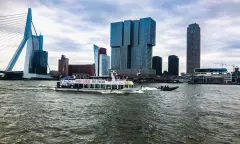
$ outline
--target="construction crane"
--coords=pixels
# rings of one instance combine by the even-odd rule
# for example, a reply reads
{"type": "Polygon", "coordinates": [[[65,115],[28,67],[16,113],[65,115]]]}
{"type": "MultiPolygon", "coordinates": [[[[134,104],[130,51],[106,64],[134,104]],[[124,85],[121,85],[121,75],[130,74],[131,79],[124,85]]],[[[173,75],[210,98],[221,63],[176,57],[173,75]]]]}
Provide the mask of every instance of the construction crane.
{"type": "Polygon", "coordinates": [[[227,65],[223,63],[215,63],[213,64],[218,64],[222,66],[222,69],[224,65],[227,65]]]}

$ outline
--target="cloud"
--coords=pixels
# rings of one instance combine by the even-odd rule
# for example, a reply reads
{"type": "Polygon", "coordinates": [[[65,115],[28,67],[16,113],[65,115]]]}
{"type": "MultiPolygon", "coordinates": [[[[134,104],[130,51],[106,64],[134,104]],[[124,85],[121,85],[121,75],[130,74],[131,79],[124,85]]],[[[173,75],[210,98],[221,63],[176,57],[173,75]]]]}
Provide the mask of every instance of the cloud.
{"type": "MultiPolygon", "coordinates": [[[[92,43],[107,48],[109,56],[111,52],[110,44],[110,23],[118,21],[139,19],[145,17],[151,17],[156,20],[157,24],[156,39],[156,45],[153,49],[153,56],[157,55],[163,57],[163,69],[167,71],[167,64],[168,56],[173,54],[178,56],[180,60],[180,72],[186,72],[186,34],[187,26],[192,23],[198,23],[201,28],[201,67],[221,67],[213,63],[223,62],[229,64],[235,64],[239,63],[240,47],[239,39],[240,35],[240,8],[240,0],[180,0],[166,0],[162,1],[156,0],[115,0],[114,2],[111,0],[54,0],[50,1],[46,0],[0,0],[0,6],[1,10],[0,15],[6,15],[20,13],[26,13],[28,7],[32,7],[33,17],[33,21],[38,33],[44,34],[44,49],[48,51],[49,55],[49,64],[52,69],[57,69],[58,60],[62,54],[70,58],[70,63],[93,63],[93,58],[92,43]]],[[[0,51],[0,68],[4,69],[9,61],[21,40],[21,37],[14,37],[14,42],[2,51],[0,51]]],[[[24,52],[22,53],[15,69],[21,69],[24,62],[24,52]]],[[[15,32],[19,29],[15,28],[10,30],[15,32]]],[[[2,41],[0,39],[0,46],[2,41]]]]}

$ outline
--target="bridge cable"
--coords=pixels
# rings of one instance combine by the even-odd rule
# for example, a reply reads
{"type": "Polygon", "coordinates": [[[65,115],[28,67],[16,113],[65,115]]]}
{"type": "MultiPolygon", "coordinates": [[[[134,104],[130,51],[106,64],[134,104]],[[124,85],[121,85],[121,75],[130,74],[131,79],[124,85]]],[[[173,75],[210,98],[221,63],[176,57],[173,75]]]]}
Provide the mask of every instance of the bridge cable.
{"type": "Polygon", "coordinates": [[[35,32],[36,36],[38,36],[34,25],[33,22],[31,22],[35,32]]]}
{"type": "MultiPolygon", "coordinates": [[[[17,37],[21,38],[19,37],[23,35],[17,34],[19,35],[14,35],[10,37],[6,40],[5,41],[4,43],[0,45],[0,48],[4,48],[5,47],[11,43],[15,42],[17,37]]],[[[20,40],[18,39],[17,39],[18,41],[20,40]]]]}
{"type": "Polygon", "coordinates": [[[18,23],[22,23],[26,24],[26,21],[23,19],[19,19],[17,20],[7,21],[1,22],[0,20],[0,26],[9,25],[15,24],[18,23]]]}
{"type": "MultiPolygon", "coordinates": [[[[3,38],[0,39],[1,42],[3,43],[8,39],[14,38],[15,35],[22,35],[23,38],[23,33],[21,32],[17,32],[19,33],[12,33],[7,35],[3,38]]],[[[1,45],[1,44],[0,43],[0,45],[1,45]]]]}
{"type": "MultiPolygon", "coordinates": [[[[12,39],[11,41],[7,41],[7,43],[6,43],[1,46],[0,47],[1,48],[0,51],[2,51],[6,49],[13,49],[14,48],[15,50],[15,47],[10,47],[10,48],[6,46],[10,46],[8,45],[12,44],[18,40],[16,39],[12,39]]],[[[18,36],[20,36],[19,34],[18,36]]],[[[16,35],[15,37],[17,37],[16,35]]],[[[17,45],[17,44],[16,43],[16,45],[17,45]]]]}
{"type": "Polygon", "coordinates": [[[24,20],[26,21],[27,17],[25,16],[20,17],[10,18],[0,19],[0,22],[6,22],[11,21],[24,20]]]}
{"type": "Polygon", "coordinates": [[[0,16],[0,18],[9,17],[13,17],[21,15],[25,15],[26,14],[27,15],[29,13],[22,13],[18,14],[6,15],[0,16]]]}

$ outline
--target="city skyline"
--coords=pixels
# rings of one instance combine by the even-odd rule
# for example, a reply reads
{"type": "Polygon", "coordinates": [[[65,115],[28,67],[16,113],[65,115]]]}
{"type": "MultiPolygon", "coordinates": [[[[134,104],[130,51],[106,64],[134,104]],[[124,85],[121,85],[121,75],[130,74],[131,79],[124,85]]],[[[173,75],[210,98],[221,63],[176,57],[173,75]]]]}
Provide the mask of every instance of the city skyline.
{"type": "MultiPolygon", "coordinates": [[[[110,23],[114,21],[119,21],[127,19],[138,19],[142,17],[152,17],[157,23],[156,30],[156,45],[153,50],[153,56],[157,55],[163,57],[163,70],[167,70],[167,58],[170,54],[179,56],[179,72],[186,72],[186,29],[188,25],[195,22],[199,24],[201,28],[201,67],[222,67],[213,63],[223,63],[240,65],[239,60],[240,45],[237,40],[240,35],[240,18],[238,14],[239,1],[207,1],[203,0],[192,3],[185,3],[185,1],[175,3],[171,1],[159,2],[153,0],[146,2],[139,3],[135,1],[130,3],[124,0],[113,3],[109,1],[81,2],[80,4],[74,1],[69,1],[54,3],[45,1],[39,2],[35,1],[31,2],[26,0],[15,2],[3,0],[0,3],[1,10],[0,15],[6,15],[20,13],[26,13],[28,7],[32,7],[33,11],[34,23],[38,29],[38,32],[42,32],[45,38],[44,43],[44,49],[49,52],[49,64],[51,69],[57,69],[57,61],[60,55],[64,54],[72,58],[70,63],[93,63],[92,44],[95,43],[100,46],[108,48],[108,55],[111,54],[109,39],[110,39],[110,23]],[[124,14],[124,7],[131,4],[133,10],[124,14]],[[106,9],[99,9],[93,6],[93,5],[108,6],[106,9]],[[74,11],[76,7],[84,6],[85,10],[74,11]],[[186,13],[186,10],[194,10],[194,13],[186,13]],[[69,11],[70,6],[73,9],[69,11]],[[63,21],[62,17],[66,17],[63,21]]],[[[19,42],[16,42],[16,45],[12,45],[0,55],[0,69],[5,69],[10,57],[11,57],[16,49],[19,42]]],[[[20,55],[20,59],[17,63],[17,69],[23,67],[24,60],[24,56],[20,55]]],[[[227,67],[229,71],[233,68],[227,67]]]]}

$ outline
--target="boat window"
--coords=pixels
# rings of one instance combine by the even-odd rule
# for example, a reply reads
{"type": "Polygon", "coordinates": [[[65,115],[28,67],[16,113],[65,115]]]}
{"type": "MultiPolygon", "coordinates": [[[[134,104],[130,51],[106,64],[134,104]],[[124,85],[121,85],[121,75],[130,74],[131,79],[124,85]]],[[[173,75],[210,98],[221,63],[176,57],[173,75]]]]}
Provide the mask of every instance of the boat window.
{"type": "Polygon", "coordinates": [[[125,88],[128,88],[128,85],[125,85],[125,88]]]}
{"type": "Polygon", "coordinates": [[[90,88],[92,86],[89,84],[87,84],[87,88],[90,88]]]}
{"type": "Polygon", "coordinates": [[[100,84],[96,84],[95,87],[96,88],[100,88],[100,84]]]}
{"type": "Polygon", "coordinates": [[[119,85],[118,88],[119,89],[123,89],[123,85],[119,85]]]}
{"type": "Polygon", "coordinates": [[[105,89],[105,85],[103,84],[101,84],[101,88],[104,89],[105,89]]]}
{"type": "Polygon", "coordinates": [[[111,85],[106,85],[106,89],[111,89],[111,85]]]}
{"type": "Polygon", "coordinates": [[[78,84],[74,84],[73,88],[78,88],[78,84]]]}
{"type": "Polygon", "coordinates": [[[117,89],[117,85],[112,85],[112,89],[117,89]]]}
{"type": "Polygon", "coordinates": [[[78,88],[79,86],[79,88],[83,88],[83,84],[79,84],[78,88]]]}
{"type": "Polygon", "coordinates": [[[94,84],[91,84],[90,88],[94,88],[94,84]]]}

